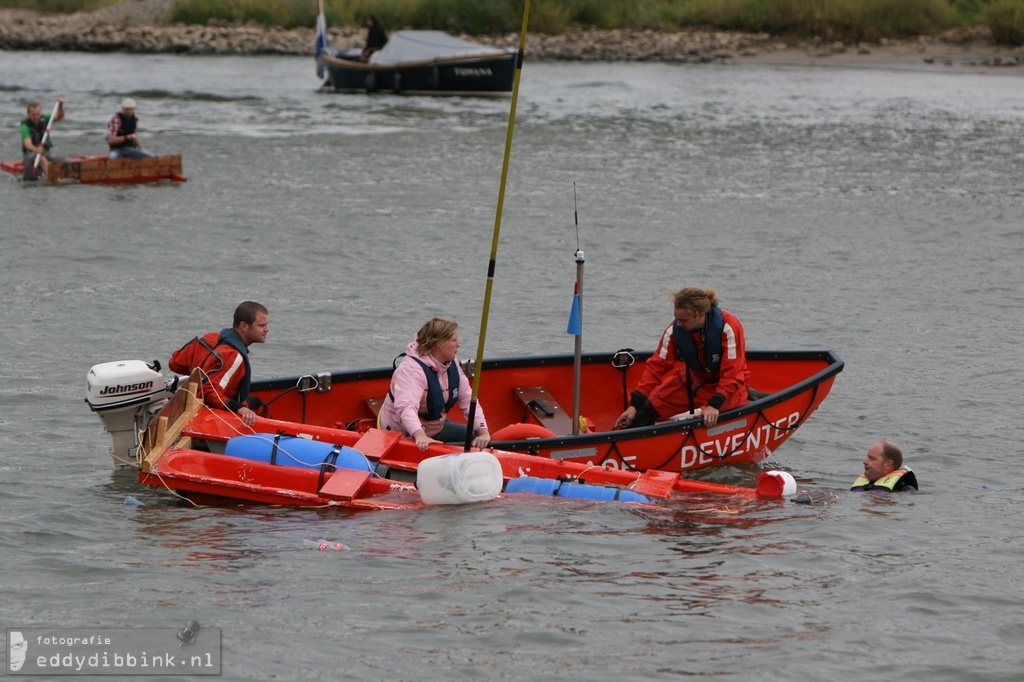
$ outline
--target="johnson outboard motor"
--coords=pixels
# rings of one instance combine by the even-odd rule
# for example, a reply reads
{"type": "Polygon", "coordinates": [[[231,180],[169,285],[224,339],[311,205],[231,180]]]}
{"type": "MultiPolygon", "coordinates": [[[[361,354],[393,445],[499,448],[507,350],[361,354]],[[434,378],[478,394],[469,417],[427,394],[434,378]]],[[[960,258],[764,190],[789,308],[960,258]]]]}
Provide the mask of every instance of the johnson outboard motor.
{"type": "Polygon", "coordinates": [[[113,443],[109,451],[114,461],[115,469],[139,466],[138,459],[138,450],[143,433],[152,419],[166,403],[177,387],[177,377],[168,383],[161,374],[159,362],[148,363],[136,360],[103,363],[93,366],[88,373],[86,402],[100,418],[106,431],[111,434],[113,443]]]}

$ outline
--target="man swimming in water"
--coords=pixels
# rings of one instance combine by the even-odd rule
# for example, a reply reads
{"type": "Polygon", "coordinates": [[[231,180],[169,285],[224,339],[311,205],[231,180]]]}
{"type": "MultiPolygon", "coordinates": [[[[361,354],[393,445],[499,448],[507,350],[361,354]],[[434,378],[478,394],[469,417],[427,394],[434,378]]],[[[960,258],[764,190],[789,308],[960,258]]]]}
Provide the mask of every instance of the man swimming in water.
{"type": "Polygon", "coordinates": [[[854,482],[850,490],[854,491],[885,490],[891,492],[898,492],[911,488],[918,491],[918,484],[914,472],[908,467],[903,466],[903,457],[901,449],[896,444],[889,441],[882,440],[875,443],[869,448],[863,463],[864,471],[854,482]]]}

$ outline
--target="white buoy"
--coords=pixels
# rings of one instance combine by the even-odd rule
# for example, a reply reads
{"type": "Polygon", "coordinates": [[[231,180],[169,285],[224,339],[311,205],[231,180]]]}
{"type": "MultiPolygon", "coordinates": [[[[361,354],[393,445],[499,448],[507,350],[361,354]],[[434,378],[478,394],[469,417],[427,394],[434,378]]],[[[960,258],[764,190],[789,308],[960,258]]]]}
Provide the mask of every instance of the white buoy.
{"type": "Polygon", "coordinates": [[[759,475],[757,482],[757,491],[760,496],[771,497],[784,497],[796,494],[797,490],[797,484],[793,476],[789,472],[775,470],[764,472],[759,475]]]}
{"type": "Polygon", "coordinates": [[[486,452],[471,452],[451,454],[425,459],[418,465],[416,485],[425,504],[459,504],[484,501],[494,499],[501,493],[503,478],[501,466],[496,457],[486,452]]]}

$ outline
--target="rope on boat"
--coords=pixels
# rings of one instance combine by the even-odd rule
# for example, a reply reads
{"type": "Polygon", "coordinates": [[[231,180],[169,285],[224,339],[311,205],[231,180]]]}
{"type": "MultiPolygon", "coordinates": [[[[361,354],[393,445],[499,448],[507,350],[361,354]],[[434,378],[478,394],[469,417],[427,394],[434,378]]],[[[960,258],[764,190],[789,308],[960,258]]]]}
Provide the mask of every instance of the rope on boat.
{"type": "Polygon", "coordinates": [[[199,508],[200,506],[192,500],[176,491],[170,487],[160,474],[158,470],[156,471],[152,470],[146,474],[150,476],[155,475],[165,489],[172,495],[186,501],[194,507],[199,508]]]}

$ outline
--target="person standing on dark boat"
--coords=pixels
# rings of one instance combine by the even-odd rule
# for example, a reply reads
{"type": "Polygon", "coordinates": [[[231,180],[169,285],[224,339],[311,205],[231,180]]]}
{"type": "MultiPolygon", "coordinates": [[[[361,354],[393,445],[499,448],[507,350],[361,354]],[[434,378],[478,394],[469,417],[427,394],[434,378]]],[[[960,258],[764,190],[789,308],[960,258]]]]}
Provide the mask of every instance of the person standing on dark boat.
{"type": "Polygon", "coordinates": [[[898,492],[911,488],[918,491],[918,484],[915,473],[909,468],[903,465],[903,457],[901,449],[893,442],[883,440],[875,443],[869,448],[863,463],[864,471],[853,483],[851,490],[858,492],[863,491],[884,490],[890,492],[898,492]]]}
{"type": "Polygon", "coordinates": [[[632,395],[631,404],[616,421],[615,428],[646,426],[680,413],[701,409],[705,426],[715,426],[720,411],[741,406],[748,402],[749,372],[745,356],[745,341],[743,327],[735,316],[719,308],[715,290],[710,288],[687,287],[674,294],[675,319],[664,331],[655,353],[647,360],[644,373],[632,395]]]}
{"type": "MultiPolygon", "coordinates": [[[[26,117],[21,123],[20,132],[26,178],[35,167],[37,155],[39,159],[39,166],[45,176],[48,170],[49,162],[61,160],[48,153],[52,146],[52,140],[48,136],[44,144],[43,139],[46,129],[50,122],[51,115],[42,113],[41,106],[37,101],[27,105],[26,117]]],[[[57,98],[57,110],[52,122],[57,123],[65,117],[64,98],[57,98]]]]}
{"type": "Polygon", "coordinates": [[[136,109],[136,101],[131,98],[125,98],[121,104],[121,111],[117,112],[109,121],[106,138],[109,147],[108,158],[112,160],[122,158],[139,158],[152,157],[156,155],[142,149],[137,131],[138,125],[138,119],[135,113],[136,109]]]}
{"type": "Polygon", "coordinates": [[[368,61],[371,55],[385,46],[388,40],[387,32],[381,26],[378,19],[375,15],[371,15],[366,19],[367,35],[366,44],[360,56],[360,61],[368,61]]]}
{"type": "Polygon", "coordinates": [[[205,374],[203,385],[205,403],[212,407],[224,408],[237,413],[245,425],[252,426],[258,416],[268,416],[266,405],[259,398],[250,396],[251,368],[247,348],[254,343],[265,343],[269,328],[269,315],[266,307],[254,301],[245,301],[237,306],[234,312],[232,327],[198,337],[186,344],[172,355],[168,364],[170,370],[182,375],[190,375],[195,368],[201,368],[205,374]]]}

